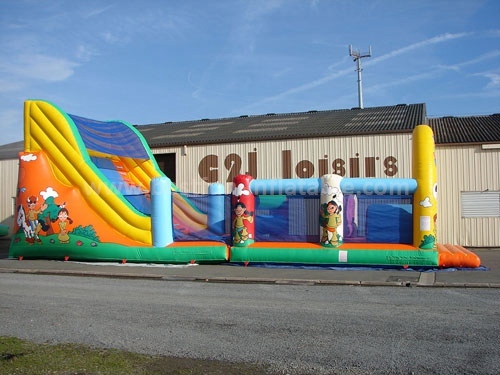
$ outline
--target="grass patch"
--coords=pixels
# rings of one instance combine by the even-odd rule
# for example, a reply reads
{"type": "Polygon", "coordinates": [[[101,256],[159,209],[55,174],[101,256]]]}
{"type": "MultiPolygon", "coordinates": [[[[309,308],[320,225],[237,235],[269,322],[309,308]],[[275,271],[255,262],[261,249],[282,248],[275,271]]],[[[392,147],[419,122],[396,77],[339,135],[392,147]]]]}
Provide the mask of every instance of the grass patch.
{"type": "Polygon", "coordinates": [[[111,349],[101,349],[75,344],[39,344],[28,341],[10,337],[0,337],[0,374],[39,375],[116,375],[120,374],[135,375],[202,375],[226,375],[246,374],[250,375],[269,374],[267,366],[240,363],[233,363],[221,361],[192,359],[162,356],[152,356],[111,349]]]}

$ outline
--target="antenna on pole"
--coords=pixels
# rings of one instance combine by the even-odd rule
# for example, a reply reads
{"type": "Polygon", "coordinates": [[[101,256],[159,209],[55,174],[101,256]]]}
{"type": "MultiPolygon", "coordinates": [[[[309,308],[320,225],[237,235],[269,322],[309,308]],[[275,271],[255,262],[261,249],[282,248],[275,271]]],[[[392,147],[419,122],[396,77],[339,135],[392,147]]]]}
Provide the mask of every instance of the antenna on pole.
{"type": "Polygon", "coordinates": [[[349,45],[349,54],[352,58],[353,56],[353,61],[357,62],[357,68],[356,70],[358,74],[358,94],[359,108],[363,110],[363,106],[362,83],[362,78],[361,71],[362,73],[361,62],[361,58],[367,57],[371,57],[372,53],[371,46],[369,48],[369,52],[366,52],[362,53],[358,50],[354,51],[353,52],[352,45],[349,45]]]}

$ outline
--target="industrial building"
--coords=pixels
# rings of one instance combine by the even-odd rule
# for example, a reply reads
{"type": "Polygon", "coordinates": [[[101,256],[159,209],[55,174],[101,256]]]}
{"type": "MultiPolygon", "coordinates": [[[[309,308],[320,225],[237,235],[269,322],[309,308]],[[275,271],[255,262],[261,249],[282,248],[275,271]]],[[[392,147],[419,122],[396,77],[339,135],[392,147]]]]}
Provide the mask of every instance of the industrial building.
{"type": "MultiPolygon", "coordinates": [[[[209,184],[217,182],[224,184],[228,194],[234,176],[245,173],[260,179],[276,179],[320,177],[325,174],[334,173],[347,177],[411,178],[411,137],[414,126],[427,123],[434,130],[438,176],[438,242],[458,244],[469,247],[500,247],[500,114],[482,116],[427,118],[425,103],[377,107],[278,114],[270,113],[262,115],[141,125],[136,125],[151,148],[160,167],[182,192],[207,193],[209,184]]],[[[3,224],[11,224],[17,185],[18,164],[17,155],[23,148],[23,141],[0,147],[0,172],[1,176],[0,219],[3,224]]]]}

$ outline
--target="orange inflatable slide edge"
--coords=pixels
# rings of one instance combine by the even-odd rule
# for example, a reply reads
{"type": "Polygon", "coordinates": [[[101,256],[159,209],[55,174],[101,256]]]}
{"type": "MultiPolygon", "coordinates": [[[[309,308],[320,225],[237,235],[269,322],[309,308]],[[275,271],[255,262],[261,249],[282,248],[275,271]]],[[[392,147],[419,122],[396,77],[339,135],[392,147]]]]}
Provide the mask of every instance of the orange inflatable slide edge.
{"type": "Polygon", "coordinates": [[[448,268],[452,267],[465,268],[476,268],[480,266],[481,262],[479,257],[475,254],[469,250],[460,245],[442,244],[437,245],[439,261],[439,266],[448,268]]]}

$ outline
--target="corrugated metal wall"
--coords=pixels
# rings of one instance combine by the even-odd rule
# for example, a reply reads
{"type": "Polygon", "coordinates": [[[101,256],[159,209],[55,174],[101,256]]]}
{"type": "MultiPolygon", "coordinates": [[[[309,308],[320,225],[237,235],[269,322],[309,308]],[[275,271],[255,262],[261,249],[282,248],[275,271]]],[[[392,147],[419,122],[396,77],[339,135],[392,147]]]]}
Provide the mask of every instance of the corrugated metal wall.
{"type": "Polygon", "coordinates": [[[11,226],[14,212],[14,201],[13,199],[16,195],[18,175],[18,166],[19,164],[17,159],[13,160],[1,160],[0,163],[0,218],[2,224],[11,226]]]}
{"type": "MultiPolygon", "coordinates": [[[[294,179],[300,174],[306,177],[312,173],[312,177],[318,177],[325,167],[330,172],[344,172],[346,177],[352,177],[353,172],[363,178],[367,174],[375,174],[375,177],[383,177],[395,172],[394,178],[411,178],[411,134],[387,134],[389,135],[289,140],[269,142],[255,142],[243,144],[231,144],[209,145],[154,149],[153,153],[175,153],[177,164],[177,185],[183,192],[206,193],[209,184],[200,177],[207,174],[199,171],[201,161],[208,155],[213,155],[210,165],[205,169],[212,173],[204,178],[226,184],[226,192],[230,192],[231,180],[227,181],[231,173],[244,173],[251,167],[260,179],[282,178],[289,172],[294,179]],[[390,155],[398,160],[392,165],[390,155]],[[337,158],[335,168],[331,166],[337,158]],[[288,157],[289,163],[283,163],[288,157]]],[[[438,242],[477,247],[500,247],[500,217],[492,218],[461,218],[461,191],[500,191],[500,149],[483,150],[479,145],[453,146],[437,146],[436,153],[438,168],[438,242]]],[[[16,194],[18,171],[18,160],[0,160],[0,218],[2,223],[11,225],[13,209],[13,198],[16,194]]]]}
{"type": "MultiPolygon", "coordinates": [[[[208,155],[214,155],[217,162],[209,168],[212,172],[211,178],[226,185],[226,192],[230,192],[231,180],[226,181],[232,169],[243,173],[248,171],[249,153],[255,153],[257,178],[265,179],[282,178],[290,172],[292,178],[296,178],[298,173],[307,177],[308,172],[307,167],[315,169],[312,177],[319,177],[322,166],[328,165],[328,172],[344,172],[346,177],[353,177],[353,173],[359,172],[359,178],[370,174],[370,166],[374,166],[375,177],[387,177],[387,172],[394,173],[394,177],[403,178],[411,178],[411,136],[407,134],[388,134],[388,135],[289,140],[269,142],[256,142],[245,144],[227,144],[200,146],[187,146],[185,155],[182,148],[166,148],[153,150],[154,153],[176,153],[177,165],[177,184],[180,189],[187,192],[206,193],[209,184],[200,178],[199,167],[201,160],[208,155]],[[392,156],[398,161],[392,166],[388,156],[392,156]],[[282,163],[288,155],[290,162],[288,167],[282,163]],[[340,159],[333,168],[332,165],[336,159],[340,159]]],[[[468,146],[437,146],[436,153],[438,165],[439,200],[438,213],[438,242],[478,247],[500,247],[500,218],[461,218],[460,191],[500,191],[500,150],[482,150],[480,146],[470,145],[468,146]]]]}
{"type": "Polygon", "coordinates": [[[436,151],[438,178],[438,242],[445,243],[459,244],[463,246],[484,247],[500,247],[500,217],[485,217],[481,218],[475,217],[463,218],[461,212],[461,192],[500,191],[500,149],[483,150],[480,145],[468,145],[466,146],[439,146],[436,151]]]}
{"type": "Polygon", "coordinates": [[[319,177],[327,173],[336,173],[349,177],[388,177],[407,178],[411,177],[411,134],[391,134],[387,135],[286,140],[232,144],[208,145],[153,149],[153,154],[175,153],[177,162],[177,175],[175,179],[178,187],[184,192],[206,193],[209,183],[216,182],[226,184],[226,192],[230,191],[233,175],[247,172],[251,169],[255,169],[252,174],[261,179],[299,178],[319,177]],[[200,167],[209,158],[209,166],[200,167]]]}

